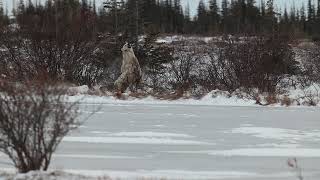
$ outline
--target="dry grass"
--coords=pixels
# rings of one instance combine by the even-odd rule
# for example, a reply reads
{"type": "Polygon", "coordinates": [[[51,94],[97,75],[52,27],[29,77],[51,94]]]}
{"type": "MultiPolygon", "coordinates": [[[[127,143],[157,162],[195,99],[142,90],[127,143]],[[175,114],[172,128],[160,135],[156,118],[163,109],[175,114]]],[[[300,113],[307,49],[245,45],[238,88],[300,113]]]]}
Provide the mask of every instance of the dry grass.
{"type": "Polygon", "coordinates": [[[183,97],[183,93],[180,91],[175,91],[177,92],[173,92],[169,93],[171,92],[162,93],[158,93],[152,94],[153,97],[159,100],[177,100],[183,97]]]}
{"type": "Polygon", "coordinates": [[[278,99],[276,95],[274,94],[269,94],[264,98],[266,99],[264,99],[268,106],[269,105],[270,105],[278,103],[278,99]]]}
{"type": "Polygon", "coordinates": [[[292,105],[293,101],[294,100],[292,100],[287,96],[285,95],[284,97],[280,99],[280,102],[282,106],[288,106],[292,105]]]}
{"type": "Polygon", "coordinates": [[[128,95],[131,97],[142,99],[140,98],[147,98],[145,97],[149,96],[149,94],[145,92],[132,92],[128,95]]]}

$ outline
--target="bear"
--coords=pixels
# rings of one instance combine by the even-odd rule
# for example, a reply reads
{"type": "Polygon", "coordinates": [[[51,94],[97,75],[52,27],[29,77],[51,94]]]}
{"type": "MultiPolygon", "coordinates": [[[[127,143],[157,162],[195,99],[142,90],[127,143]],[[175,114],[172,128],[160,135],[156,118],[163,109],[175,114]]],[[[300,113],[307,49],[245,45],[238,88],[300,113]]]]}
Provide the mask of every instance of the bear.
{"type": "Polygon", "coordinates": [[[134,52],[132,47],[127,43],[125,43],[121,50],[122,52],[122,57],[121,74],[115,82],[114,84],[116,92],[121,94],[121,93],[125,92],[128,87],[133,88],[133,87],[137,88],[137,87],[141,82],[142,77],[142,73],[139,62],[134,52]]]}

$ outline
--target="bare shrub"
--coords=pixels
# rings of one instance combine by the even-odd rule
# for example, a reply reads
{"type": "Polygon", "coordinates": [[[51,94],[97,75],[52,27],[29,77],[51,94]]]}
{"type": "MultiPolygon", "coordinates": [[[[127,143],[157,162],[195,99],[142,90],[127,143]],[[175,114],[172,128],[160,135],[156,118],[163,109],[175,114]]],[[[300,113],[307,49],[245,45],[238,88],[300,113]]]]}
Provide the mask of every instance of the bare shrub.
{"type": "Polygon", "coordinates": [[[291,99],[287,96],[285,96],[281,99],[280,99],[282,107],[284,104],[285,106],[289,106],[293,103],[291,99]]]}
{"type": "Polygon", "coordinates": [[[117,63],[120,56],[121,37],[116,37],[109,34],[97,35],[89,39],[84,37],[81,30],[69,34],[70,30],[66,29],[66,34],[62,33],[57,36],[55,32],[47,31],[40,31],[32,30],[16,29],[7,31],[0,33],[0,43],[1,47],[0,56],[0,69],[2,74],[15,81],[20,81],[36,79],[45,74],[53,81],[61,81],[71,83],[78,85],[87,85],[90,87],[99,83],[113,82],[118,72],[113,70],[118,68],[117,63]]]}
{"type": "Polygon", "coordinates": [[[166,64],[167,64],[173,61],[173,55],[172,57],[173,49],[173,48],[165,44],[156,42],[157,39],[159,34],[154,32],[148,32],[148,33],[144,39],[144,42],[140,45],[136,54],[144,73],[144,79],[145,85],[151,88],[155,91],[157,92],[162,91],[167,88],[163,87],[163,82],[166,78],[167,68],[166,64]]]}
{"type": "Polygon", "coordinates": [[[320,95],[320,88],[318,84],[312,84],[308,87],[303,87],[302,90],[302,96],[301,94],[300,99],[303,99],[304,101],[303,103],[310,106],[315,106],[319,103],[320,95]]]}
{"type": "Polygon", "coordinates": [[[170,62],[170,65],[168,69],[171,75],[170,83],[172,88],[181,94],[186,91],[192,89],[190,88],[195,88],[196,85],[199,78],[199,73],[197,67],[200,63],[202,54],[199,50],[198,48],[184,44],[181,44],[175,48],[174,51],[174,60],[170,62]]]}
{"type": "Polygon", "coordinates": [[[62,140],[72,129],[76,128],[79,124],[76,118],[77,116],[77,108],[76,103],[72,104],[65,102],[65,89],[57,85],[53,86],[41,83],[37,83],[15,84],[1,81],[0,88],[0,151],[4,152],[12,161],[21,174],[34,170],[47,170],[48,168],[53,154],[62,140]]]}
{"type": "Polygon", "coordinates": [[[283,75],[288,74],[294,74],[298,72],[297,63],[294,59],[294,55],[292,50],[287,41],[280,39],[275,39],[264,37],[241,38],[240,39],[229,37],[218,45],[212,45],[208,52],[210,59],[210,63],[207,70],[210,77],[212,86],[216,86],[216,88],[225,90],[232,91],[241,87],[249,89],[257,88],[262,92],[275,92],[277,85],[282,78],[283,75]]]}
{"type": "Polygon", "coordinates": [[[121,72],[120,73],[122,58],[122,54],[121,49],[125,41],[126,38],[123,36],[111,36],[113,35],[107,33],[99,36],[100,42],[97,51],[96,50],[93,58],[94,58],[96,62],[100,63],[96,65],[99,69],[96,80],[97,83],[102,85],[105,89],[109,90],[113,90],[114,81],[120,76],[121,72]]]}
{"type": "Polygon", "coordinates": [[[278,101],[278,99],[276,95],[274,94],[267,94],[269,95],[265,96],[265,102],[268,104],[266,105],[276,104],[278,101]]]}
{"type": "Polygon", "coordinates": [[[315,82],[320,83],[320,44],[311,42],[304,42],[300,43],[297,49],[299,57],[301,61],[302,66],[304,75],[308,78],[306,79],[304,79],[304,84],[309,82],[315,82]]]}

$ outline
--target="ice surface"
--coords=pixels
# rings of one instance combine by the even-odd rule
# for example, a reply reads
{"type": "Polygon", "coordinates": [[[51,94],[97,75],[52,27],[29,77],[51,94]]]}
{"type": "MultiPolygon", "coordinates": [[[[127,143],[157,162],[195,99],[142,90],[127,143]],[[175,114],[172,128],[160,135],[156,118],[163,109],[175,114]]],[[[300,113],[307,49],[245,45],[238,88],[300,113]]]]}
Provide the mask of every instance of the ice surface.
{"type": "Polygon", "coordinates": [[[132,137],[82,137],[68,136],[63,139],[64,142],[72,142],[93,143],[97,143],[118,144],[155,144],[176,145],[200,145],[211,144],[211,143],[199,141],[186,140],[182,140],[167,138],[160,138],[132,137]]]}
{"type": "Polygon", "coordinates": [[[114,133],[109,135],[111,136],[115,136],[132,137],[173,137],[188,138],[192,138],[193,136],[185,134],[168,133],[152,132],[118,132],[120,133],[114,133]]]}
{"type": "MultiPolygon", "coordinates": [[[[318,180],[320,176],[320,168],[315,165],[320,164],[320,147],[319,143],[320,111],[318,107],[272,107],[250,106],[225,106],[182,104],[157,104],[157,102],[149,104],[137,103],[126,104],[126,100],[122,104],[116,103],[112,100],[110,104],[98,104],[100,113],[95,114],[78,129],[74,131],[64,139],[53,157],[53,161],[50,167],[52,171],[57,169],[76,174],[74,179],[88,179],[96,180],[98,176],[109,176],[113,178],[128,179],[185,179],[268,180],[291,180],[295,179],[294,175],[287,166],[287,158],[297,157],[299,164],[303,169],[304,178],[310,180],[318,180]],[[88,175],[92,178],[79,178],[88,175]]],[[[91,112],[90,108],[95,109],[97,105],[84,104],[80,106],[80,111],[85,112],[91,112]]],[[[12,166],[0,164],[0,171],[12,166]]],[[[10,162],[6,157],[0,156],[2,162],[10,162]]],[[[49,174],[41,174],[46,180],[49,174]]],[[[62,180],[70,175],[63,174],[62,180]]],[[[83,112],[82,116],[88,116],[83,112]]]]}
{"type": "Polygon", "coordinates": [[[320,149],[297,148],[296,148],[245,148],[241,149],[219,150],[196,151],[168,151],[168,153],[179,154],[205,154],[215,156],[238,156],[257,157],[289,157],[287,158],[294,157],[301,157],[316,158],[320,158],[320,149]]]}
{"type": "Polygon", "coordinates": [[[320,141],[320,130],[314,129],[301,131],[303,130],[285,129],[280,128],[262,127],[239,127],[241,128],[236,128],[231,130],[230,133],[247,134],[257,137],[261,138],[274,139],[291,141],[305,141],[309,140],[316,141],[320,141]]]}

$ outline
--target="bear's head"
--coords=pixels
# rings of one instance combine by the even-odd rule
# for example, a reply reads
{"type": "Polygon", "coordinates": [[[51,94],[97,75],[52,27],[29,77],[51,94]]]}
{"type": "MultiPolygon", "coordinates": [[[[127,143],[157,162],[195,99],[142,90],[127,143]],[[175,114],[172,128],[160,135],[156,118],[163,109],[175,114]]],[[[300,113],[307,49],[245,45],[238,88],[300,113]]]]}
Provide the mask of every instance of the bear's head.
{"type": "Polygon", "coordinates": [[[127,41],[122,48],[121,50],[123,53],[126,52],[132,52],[133,54],[133,49],[129,43],[127,41]]]}

